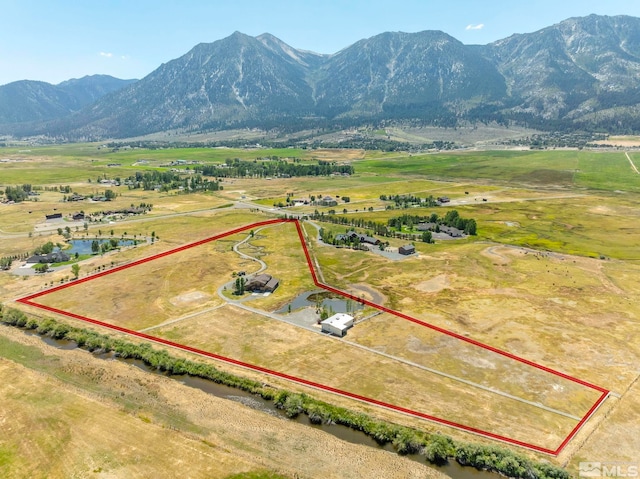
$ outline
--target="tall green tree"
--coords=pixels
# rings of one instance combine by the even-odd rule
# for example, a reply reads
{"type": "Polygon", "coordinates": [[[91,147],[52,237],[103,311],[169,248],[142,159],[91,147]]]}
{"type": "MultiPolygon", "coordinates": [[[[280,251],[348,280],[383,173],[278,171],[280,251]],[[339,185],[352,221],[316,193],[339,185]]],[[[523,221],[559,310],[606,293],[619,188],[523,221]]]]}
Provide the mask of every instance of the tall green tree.
{"type": "Polygon", "coordinates": [[[473,219],[468,219],[466,223],[464,230],[465,234],[472,235],[476,235],[477,233],[477,225],[475,220],[473,219]]]}

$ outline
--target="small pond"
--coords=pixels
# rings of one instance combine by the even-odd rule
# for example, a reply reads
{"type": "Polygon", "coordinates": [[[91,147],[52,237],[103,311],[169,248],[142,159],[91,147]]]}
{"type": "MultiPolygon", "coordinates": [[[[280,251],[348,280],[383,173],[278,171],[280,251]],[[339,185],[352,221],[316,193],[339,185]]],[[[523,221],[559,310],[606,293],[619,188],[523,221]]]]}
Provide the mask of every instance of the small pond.
{"type": "MultiPolygon", "coordinates": [[[[80,255],[92,254],[92,242],[97,240],[99,244],[108,243],[111,239],[73,239],[68,241],[68,244],[72,247],[63,251],[70,255],[74,255],[77,253],[80,255]]],[[[136,243],[134,240],[126,240],[118,239],[118,247],[130,246],[136,243]]]]}
{"type": "Polygon", "coordinates": [[[356,301],[345,298],[323,290],[317,290],[303,293],[298,296],[291,302],[284,306],[276,312],[282,314],[299,309],[315,306],[317,302],[326,309],[335,313],[348,313],[364,309],[362,304],[356,301]]]}

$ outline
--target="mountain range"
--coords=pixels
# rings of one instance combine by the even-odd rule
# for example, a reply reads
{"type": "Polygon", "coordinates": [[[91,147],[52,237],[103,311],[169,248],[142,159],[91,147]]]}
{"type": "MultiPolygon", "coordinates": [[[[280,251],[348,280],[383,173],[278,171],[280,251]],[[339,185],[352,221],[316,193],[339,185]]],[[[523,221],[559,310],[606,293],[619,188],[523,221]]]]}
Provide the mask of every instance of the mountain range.
{"type": "Polygon", "coordinates": [[[77,111],[84,107],[93,103],[104,95],[122,88],[137,80],[122,80],[106,75],[93,75],[77,79],[73,79],[54,85],[45,82],[25,80],[13,82],[0,87],[0,124],[30,122],[60,118],[77,111]]]}
{"type": "Polygon", "coordinates": [[[602,129],[621,132],[640,131],[640,19],[631,16],[592,16],[569,19],[533,33],[517,34],[487,45],[466,45],[439,30],[414,33],[388,32],[360,41],[330,56],[299,50],[268,34],[253,37],[237,32],[219,41],[199,44],[184,55],[161,66],[141,80],[133,82],[103,76],[100,90],[95,76],[54,86],[38,82],[17,82],[0,88],[0,131],[21,135],[44,134],[74,138],[128,137],[169,130],[197,131],[247,126],[266,128],[301,129],[312,126],[351,125],[389,120],[409,120],[450,127],[461,121],[515,123],[546,129],[602,129]]]}

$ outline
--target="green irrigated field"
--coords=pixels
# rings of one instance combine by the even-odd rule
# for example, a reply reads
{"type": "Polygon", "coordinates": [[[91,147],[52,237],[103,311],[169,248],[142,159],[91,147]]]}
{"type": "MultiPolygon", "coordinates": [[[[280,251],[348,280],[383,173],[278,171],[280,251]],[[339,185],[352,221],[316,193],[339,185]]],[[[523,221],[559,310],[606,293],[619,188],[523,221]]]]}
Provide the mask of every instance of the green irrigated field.
{"type": "Polygon", "coordinates": [[[618,190],[640,192],[640,177],[633,172],[623,152],[562,151],[524,151],[474,152],[420,155],[393,159],[381,158],[360,160],[355,163],[359,172],[391,176],[411,177],[419,176],[460,181],[467,179],[475,182],[479,180],[524,185],[535,187],[580,187],[609,191],[618,190]]]}
{"type": "Polygon", "coordinates": [[[27,182],[37,185],[52,185],[85,183],[89,180],[94,181],[105,174],[108,178],[127,177],[138,171],[156,170],[172,161],[181,160],[203,164],[222,164],[228,159],[252,160],[266,157],[297,158],[304,162],[315,163],[319,160],[330,161],[349,161],[363,157],[361,150],[335,150],[267,149],[189,148],[170,148],[149,150],[140,148],[114,150],[98,143],[75,145],[27,148],[3,148],[0,152],[0,158],[12,160],[2,164],[3,175],[0,179],[0,185],[15,185],[27,182]]]}

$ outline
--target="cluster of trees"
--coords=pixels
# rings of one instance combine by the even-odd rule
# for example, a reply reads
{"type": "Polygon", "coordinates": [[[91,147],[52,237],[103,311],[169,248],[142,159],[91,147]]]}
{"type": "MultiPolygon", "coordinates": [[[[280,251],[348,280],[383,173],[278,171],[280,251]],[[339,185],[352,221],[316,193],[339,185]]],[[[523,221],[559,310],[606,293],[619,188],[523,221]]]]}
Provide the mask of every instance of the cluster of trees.
{"type": "Polygon", "coordinates": [[[342,174],[354,174],[354,168],[350,165],[340,165],[335,162],[319,161],[315,164],[302,164],[299,159],[289,161],[275,157],[275,160],[261,161],[256,160],[250,161],[242,160],[237,158],[233,159],[227,159],[224,165],[210,165],[198,166],[196,170],[206,176],[241,178],[247,177],[256,178],[279,177],[325,176],[337,173],[342,174]]]}
{"type": "Polygon", "coordinates": [[[6,324],[34,330],[43,335],[49,335],[57,339],[67,339],[90,351],[114,352],[117,357],[139,359],[152,369],[175,375],[191,375],[243,390],[271,401],[291,419],[305,413],[313,424],[340,424],[365,433],[382,445],[391,443],[399,454],[422,454],[428,462],[445,465],[451,458],[462,465],[495,472],[516,479],[570,479],[568,472],[547,462],[535,462],[519,454],[495,445],[471,444],[456,441],[438,433],[429,433],[374,418],[364,413],[351,411],[313,398],[303,393],[296,393],[281,389],[276,389],[264,383],[230,374],[219,370],[212,365],[172,356],[168,351],[154,348],[149,343],[132,343],[122,339],[100,334],[90,330],[73,327],[50,318],[43,319],[29,318],[22,312],[14,309],[0,309],[0,320],[6,324]]]}
{"type": "MultiPolygon", "coordinates": [[[[131,203],[129,208],[123,208],[115,210],[103,210],[94,212],[87,215],[87,219],[90,221],[100,221],[103,217],[113,215],[117,215],[144,214],[152,210],[153,206],[151,203],[146,203],[142,202],[136,206],[135,204],[131,203]]],[[[81,213],[85,213],[82,210],[81,213]]]]}
{"type": "Polygon", "coordinates": [[[185,192],[208,191],[216,191],[222,189],[218,182],[204,178],[202,174],[191,174],[186,176],[170,171],[164,171],[152,170],[154,171],[138,172],[133,175],[125,179],[124,183],[131,189],[139,189],[150,190],[159,189],[166,192],[172,190],[181,189],[185,192]]]}
{"type": "Polygon", "coordinates": [[[364,135],[337,142],[329,142],[321,139],[315,140],[311,143],[312,147],[317,148],[340,148],[372,150],[391,152],[399,151],[406,152],[417,152],[431,150],[452,150],[458,148],[454,142],[444,141],[435,141],[430,143],[414,144],[406,142],[400,142],[388,139],[377,138],[373,138],[364,135]]]}
{"type": "MultiPolygon", "coordinates": [[[[109,201],[114,200],[117,196],[116,192],[110,189],[105,189],[103,192],[95,194],[93,193],[87,195],[87,198],[91,198],[96,200],[109,201]]],[[[73,193],[68,198],[66,194],[63,198],[64,202],[70,201],[74,201],[74,196],[81,196],[74,192],[68,191],[67,193],[73,193]]]]}
{"type": "Polygon", "coordinates": [[[427,197],[423,198],[409,194],[399,195],[388,195],[382,194],[379,198],[383,201],[390,201],[394,202],[396,208],[408,208],[412,206],[417,205],[428,207],[434,207],[439,205],[435,198],[431,194],[427,197]]]}
{"type": "MultiPolygon", "coordinates": [[[[61,228],[57,228],[57,231],[58,235],[62,236],[67,240],[71,238],[71,228],[67,225],[64,229],[64,230],[61,228]]],[[[88,228],[88,224],[84,222],[84,226],[85,232],[88,228]]]]}
{"type": "Polygon", "coordinates": [[[11,186],[7,186],[4,191],[4,194],[7,201],[12,201],[17,203],[24,201],[28,198],[28,192],[30,191],[30,185],[23,185],[21,186],[17,186],[13,187],[11,186]],[[29,189],[26,189],[27,186],[29,189]]]}
{"type": "Polygon", "coordinates": [[[533,149],[560,148],[577,148],[581,149],[587,146],[591,147],[596,146],[599,141],[605,141],[608,137],[608,135],[601,133],[573,132],[548,132],[529,136],[522,138],[518,138],[503,140],[501,144],[512,146],[527,146],[533,149]]]}
{"type": "Polygon", "coordinates": [[[411,231],[420,223],[427,223],[425,222],[435,223],[435,231],[439,232],[439,226],[443,225],[456,228],[468,235],[477,235],[477,222],[473,219],[462,218],[456,210],[449,210],[442,219],[438,214],[434,213],[429,216],[412,215],[406,214],[389,219],[387,223],[390,228],[400,231],[404,228],[411,231]]]}
{"type": "Polygon", "coordinates": [[[117,196],[117,195],[114,191],[110,189],[106,189],[102,194],[102,196],[106,201],[110,201],[114,200],[117,196]]]}
{"type": "MultiPolygon", "coordinates": [[[[254,126],[263,129],[276,129],[283,134],[300,131],[301,129],[313,129],[312,133],[289,139],[274,139],[260,138],[259,143],[264,147],[277,149],[292,148],[310,149],[317,148],[345,148],[388,151],[403,151],[448,150],[457,148],[454,142],[438,141],[420,144],[394,141],[387,138],[372,137],[367,134],[356,135],[352,138],[337,142],[315,137],[337,132],[358,126],[362,126],[362,121],[316,122],[309,124],[307,128],[297,120],[295,124],[289,125],[284,125],[280,122],[275,122],[271,125],[262,121],[254,126]]],[[[199,148],[212,147],[245,148],[253,146],[248,144],[246,139],[233,139],[221,141],[199,142],[161,142],[157,141],[110,143],[106,145],[112,148],[114,152],[124,147],[141,148],[152,150],[166,148],[199,148]]],[[[217,129],[220,125],[211,125],[211,131],[217,129]]],[[[418,126],[423,124],[417,121],[418,126]]]]}
{"type": "Polygon", "coordinates": [[[48,242],[38,247],[34,250],[34,254],[37,255],[45,255],[53,252],[54,249],[56,245],[53,244],[53,242],[49,241],[48,242]]]}
{"type": "Polygon", "coordinates": [[[94,239],[91,243],[91,249],[94,254],[99,254],[97,253],[103,254],[107,252],[118,248],[120,243],[118,239],[114,238],[111,238],[107,241],[101,241],[94,239]]]}
{"type": "Polygon", "coordinates": [[[331,210],[326,214],[317,210],[309,217],[314,220],[360,228],[364,228],[379,236],[394,237],[393,231],[389,229],[385,223],[365,219],[346,215],[335,215],[335,210],[331,210]]]}
{"type": "Polygon", "coordinates": [[[4,257],[0,258],[0,270],[9,270],[11,267],[13,263],[14,258],[12,257],[4,257]]]}
{"type": "Polygon", "coordinates": [[[49,186],[43,186],[37,185],[39,186],[33,186],[33,190],[36,191],[40,190],[57,192],[68,193],[66,194],[71,193],[71,188],[69,185],[49,186]]]}
{"type": "Polygon", "coordinates": [[[26,260],[31,254],[30,252],[26,252],[24,253],[18,254],[6,257],[0,259],[0,269],[2,269],[2,265],[5,264],[7,265],[7,270],[13,263],[13,261],[22,260],[26,260]]]}
{"type": "Polygon", "coordinates": [[[0,195],[4,194],[7,201],[21,202],[26,200],[30,196],[38,196],[37,190],[54,191],[66,191],[70,192],[70,186],[59,186],[50,187],[34,186],[30,184],[22,184],[24,185],[11,186],[7,186],[4,191],[0,190],[0,195]]]}
{"type": "Polygon", "coordinates": [[[311,217],[314,220],[343,225],[367,229],[377,236],[394,237],[404,239],[419,239],[425,242],[431,242],[431,234],[424,234],[430,232],[413,233],[415,226],[422,222],[431,222],[436,224],[435,231],[439,232],[439,226],[444,225],[457,228],[469,235],[477,235],[477,222],[473,219],[468,219],[460,217],[457,210],[451,210],[447,212],[444,218],[440,218],[436,213],[426,216],[412,215],[404,214],[400,216],[391,218],[385,223],[344,215],[335,215],[333,209],[327,214],[315,210],[311,217]],[[404,228],[409,232],[403,232],[404,228]]]}
{"type": "MultiPolygon", "coordinates": [[[[320,228],[319,234],[321,239],[324,243],[339,246],[346,246],[350,247],[354,249],[367,250],[367,249],[362,243],[359,237],[357,236],[352,237],[348,236],[343,237],[339,239],[335,237],[333,233],[329,230],[323,229],[325,228],[320,228]]],[[[389,242],[380,242],[379,245],[380,249],[383,250],[389,246],[389,242]]],[[[372,236],[368,230],[365,234],[368,236],[372,236]]]]}

